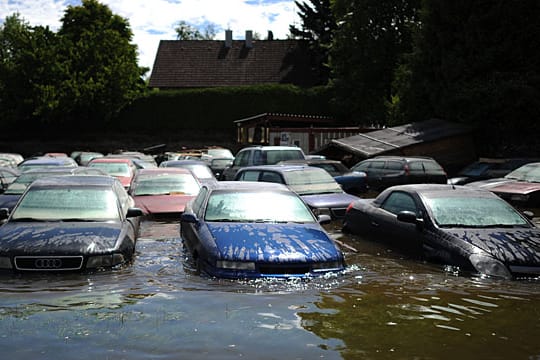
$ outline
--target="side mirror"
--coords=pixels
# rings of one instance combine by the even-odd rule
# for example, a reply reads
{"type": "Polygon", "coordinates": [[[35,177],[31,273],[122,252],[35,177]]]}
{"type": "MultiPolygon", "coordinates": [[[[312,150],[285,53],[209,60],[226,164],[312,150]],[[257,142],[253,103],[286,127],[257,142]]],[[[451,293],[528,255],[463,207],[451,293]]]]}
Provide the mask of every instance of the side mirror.
{"type": "Polygon", "coordinates": [[[325,214],[320,214],[322,215],[318,215],[318,222],[322,225],[331,223],[331,217],[329,215],[325,214]]]}
{"type": "Polygon", "coordinates": [[[182,213],[181,218],[181,222],[191,223],[196,224],[198,223],[198,220],[195,214],[191,213],[182,213]]]}
{"type": "Polygon", "coordinates": [[[7,208],[0,208],[0,220],[4,220],[8,218],[9,216],[9,209],[7,208]]]}
{"type": "Polygon", "coordinates": [[[532,221],[534,217],[534,213],[531,211],[526,210],[522,212],[524,216],[528,219],[532,221]]]}
{"type": "Polygon", "coordinates": [[[422,229],[423,225],[423,219],[417,217],[415,213],[411,211],[402,211],[397,214],[397,220],[403,222],[414,224],[420,229],[422,229]]]}
{"type": "Polygon", "coordinates": [[[143,216],[144,214],[144,212],[139,208],[129,208],[127,212],[126,217],[129,218],[143,216]]]}

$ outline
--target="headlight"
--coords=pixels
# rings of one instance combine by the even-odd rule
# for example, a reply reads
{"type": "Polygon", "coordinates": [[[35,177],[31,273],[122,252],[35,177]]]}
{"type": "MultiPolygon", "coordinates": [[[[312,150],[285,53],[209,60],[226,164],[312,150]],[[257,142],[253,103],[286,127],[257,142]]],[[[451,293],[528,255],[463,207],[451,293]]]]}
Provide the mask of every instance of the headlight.
{"type": "Polygon", "coordinates": [[[111,267],[120,264],[124,262],[124,256],[121,254],[114,254],[110,255],[93,256],[89,257],[86,268],[90,268],[111,267]]]}
{"type": "Polygon", "coordinates": [[[225,269],[242,270],[255,270],[255,263],[253,262],[245,262],[233,261],[220,260],[216,261],[216,267],[225,269]]]}
{"type": "Polygon", "coordinates": [[[316,263],[312,264],[312,268],[313,272],[329,271],[336,270],[340,270],[344,267],[342,263],[338,261],[333,261],[335,262],[328,262],[316,263]]]}
{"type": "Polygon", "coordinates": [[[0,257],[0,269],[12,269],[11,259],[8,257],[0,257]]]}
{"type": "Polygon", "coordinates": [[[479,273],[486,275],[505,278],[508,279],[512,278],[512,276],[508,269],[503,263],[496,259],[487,255],[483,254],[472,254],[469,258],[470,262],[479,273]]]}

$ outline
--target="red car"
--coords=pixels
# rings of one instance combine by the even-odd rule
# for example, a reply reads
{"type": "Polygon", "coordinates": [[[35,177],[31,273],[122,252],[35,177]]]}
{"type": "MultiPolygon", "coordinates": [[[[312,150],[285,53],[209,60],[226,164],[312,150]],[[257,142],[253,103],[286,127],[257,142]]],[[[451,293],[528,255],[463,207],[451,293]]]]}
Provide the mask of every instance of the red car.
{"type": "Polygon", "coordinates": [[[150,169],[140,169],[133,179],[130,190],[130,194],[134,199],[136,207],[142,209],[146,215],[151,214],[170,215],[183,213],[186,204],[198,194],[201,186],[200,182],[197,179],[189,170],[181,168],[152,168],[150,169]]]}
{"type": "Polygon", "coordinates": [[[93,159],[88,163],[87,167],[95,167],[100,169],[104,171],[111,176],[118,178],[126,190],[129,190],[131,182],[136,172],[136,167],[131,159],[123,158],[112,158],[102,157],[93,159]]]}
{"type": "Polygon", "coordinates": [[[518,206],[539,208],[540,204],[540,162],[536,162],[523,165],[502,178],[491,179],[483,181],[472,182],[466,185],[469,186],[484,188],[493,192],[509,202],[518,206]]]}

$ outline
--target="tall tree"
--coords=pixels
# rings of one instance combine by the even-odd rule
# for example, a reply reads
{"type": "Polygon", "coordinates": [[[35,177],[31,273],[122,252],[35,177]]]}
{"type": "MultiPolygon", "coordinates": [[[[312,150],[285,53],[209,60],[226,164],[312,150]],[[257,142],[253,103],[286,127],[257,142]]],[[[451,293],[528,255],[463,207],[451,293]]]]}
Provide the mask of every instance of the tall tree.
{"type": "Polygon", "coordinates": [[[289,31],[292,38],[308,41],[312,60],[312,70],[320,80],[321,85],[327,84],[329,79],[330,71],[328,63],[329,50],[332,43],[333,35],[336,28],[336,22],[330,4],[330,0],[310,0],[309,3],[294,1],[298,9],[298,14],[302,22],[300,27],[293,25],[289,25],[289,31]]]}
{"type": "Polygon", "coordinates": [[[68,6],[61,21],[62,25],[58,33],[63,42],[63,51],[60,56],[68,69],[68,77],[62,82],[62,105],[66,112],[66,117],[71,121],[95,121],[99,123],[108,121],[124,106],[143,92],[145,87],[142,77],[148,69],[139,67],[137,63],[137,46],[130,43],[132,39],[132,33],[127,20],[115,14],[106,6],[95,0],[82,0],[82,6],[68,6]]]}
{"type": "Polygon", "coordinates": [[[403,78],[398,88],[401,101],[399,112],[407,119],[437,117],[473,125],[481,130],[480,142],[483,152],[494,156],[511,153],[530,156],[532,151],[540,153],[537,137],[540,132],[540,61],[540,22],[540,2],[533,0],[493,0],[478,2],[463,0],[425,0],[422,15],[422,26],[417,38],[415,49],[407,66],[403,68],[403,78]]]}
{"type": "Polygon", "coordinates": [[[48,122],[58,111],[57,104],[57,80],[62,72],[56,61],[57,39],[55,34],[46,27],[32,27],[21,18],[19,14],[15,14],[6,18],[0,30],[0,117],[4,126],[8,124],[30,124],[35,128],[41,122],[48,122]]]}
{"type": "Polygon", "coordinates": [[[388,107],[392,100],[392,86],[395,71],[401,62],[403,54],[410,52],[412,45],[412,30],[417,22],[417,16],[420,0],[334,0],[333,9],[338,26],[335,32],[331,56],[333,84],[336,91],[336,104],[344,111],[343,115],[361,124],[373,124],[386,125],[388,118],[388,107]]]}

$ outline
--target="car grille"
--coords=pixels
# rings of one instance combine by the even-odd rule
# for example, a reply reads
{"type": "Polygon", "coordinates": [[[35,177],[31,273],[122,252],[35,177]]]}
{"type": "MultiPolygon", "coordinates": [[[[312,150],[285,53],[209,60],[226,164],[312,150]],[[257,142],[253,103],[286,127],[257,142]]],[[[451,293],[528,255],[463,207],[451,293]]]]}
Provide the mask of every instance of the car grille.
{"type": "Polygon", "coordinates": [[[260,274],[265,275],[297,275],[306,274],[310,272],[310,266],[305,264],[293,265],[268,264],[267,264],[260,264],[258,266],[260,274]]]}
{"type": "Polygon", "coordinates": [[[35,271],[58,271],[79,270],[82,268],[83,258],[82,256],[18,256],[14,258],[16,270],[35,271]]]}

